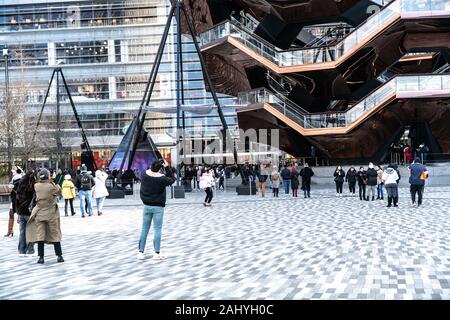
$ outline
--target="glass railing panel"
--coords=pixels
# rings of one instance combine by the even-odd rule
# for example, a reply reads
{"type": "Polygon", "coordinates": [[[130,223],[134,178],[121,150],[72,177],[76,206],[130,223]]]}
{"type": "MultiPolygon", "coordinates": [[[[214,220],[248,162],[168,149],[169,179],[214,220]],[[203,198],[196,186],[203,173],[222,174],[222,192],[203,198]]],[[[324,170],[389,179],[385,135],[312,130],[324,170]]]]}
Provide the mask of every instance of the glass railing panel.
{"type": "Polygon", "coordinates": [[[419,89],[419,84],[418,77],[397,77],[396,80],[397,87],[397,91],[418,91],[419,89]]]}
{"type": "Polygon", "coordinates": [[[419,90],[442,90],[443,88],[443,77],[437,76],[419,76],[419,90]]]}
{"type": "Polygon", "coordinates": [[[439,14],[440,11],[450,11],[450,2],[447,0],[425,0],[419,1],[415,0],[402,0],[402,10],[405,12],[418,12],[425,13],[429,12],[430,15],[433,15],[433,12],[439,14]]]}
{"type": "MultiPolygon", "coordinates": [[[[415,1],[407,0],[403,0],[402,3],[401,10],[407,12],[427,11],[429,11],[431,7],[431,0],[413,0],[415,1]]],[[[432,0],[433,2],[438,0],[432,0]]]]}
{"type": "Polygon", "coordinates": [[[442,88],[445,90],[450,90],[450,75],[443,75],[442,77],[441,75],[442,81],[442,88]]]}
{"type": "Polygon", "coordinates": [[[355,121],[359,116],[361,114],[364,112],[364,101],[362,101],[351,108],[350,110],[346,112],[346,124],[348,125],[355,121]]]}

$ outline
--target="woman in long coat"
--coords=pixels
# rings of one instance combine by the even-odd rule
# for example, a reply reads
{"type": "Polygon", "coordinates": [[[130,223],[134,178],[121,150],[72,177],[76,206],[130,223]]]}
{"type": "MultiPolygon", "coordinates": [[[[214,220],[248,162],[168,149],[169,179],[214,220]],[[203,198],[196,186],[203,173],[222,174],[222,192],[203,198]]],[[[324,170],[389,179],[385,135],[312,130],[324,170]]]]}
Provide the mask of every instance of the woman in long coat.
{"type": "Polygon", "coordinates": [[[293,197],[297,197],[298,196],[297,194],[299,186],[299,174],[296,169],[296,167],[292,167],[291,176],[291,186],[293,194],[292,193],[293,197]]]}
{"type": "Polygon", "coordinates": [[[61,190],[60,186],[55,184],[50,178],[50,172],[46,169],[42,169],[39,173],[39,179],[34,186],[35,194],[35,206],[32,211],[30,219],[27,225],[27,232],[26,237],[29,242],[37,242],[39,259],[37,263],[44,264],[44,242],[49,243],[53,243],[58,262],[64,262],[60,241],[61,241],[60,216],[59,210],[57,204],[57,196],[60,194],[61,190]]]}

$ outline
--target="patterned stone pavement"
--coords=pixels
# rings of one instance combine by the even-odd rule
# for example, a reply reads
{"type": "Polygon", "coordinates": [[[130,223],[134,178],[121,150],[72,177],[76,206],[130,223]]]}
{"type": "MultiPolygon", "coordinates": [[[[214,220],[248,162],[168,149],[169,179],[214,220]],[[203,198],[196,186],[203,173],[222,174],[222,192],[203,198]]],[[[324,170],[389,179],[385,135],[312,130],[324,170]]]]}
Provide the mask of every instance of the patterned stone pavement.
{"type": "MultiPolygon", "coordinates": [[[[380,201],[366,202],[350,196],[336,198],[332,190],[316,190],[310,199],[299,198],[293,199],[284,195],[279,199],[235,196],[231,193],[219,193],[212,207],[202,207],[199,193],[189,194],[187,200],[170,200],[165,213],[163,230],[162,251],[169,257],[165,262],[155,262],[148,258],[142,261],[136,259],[137,245],[141,224],[141,206],[134,199],[107,201],[103,216],[81,219],[79,214],[73,217],[62,217],[63,251],[66,262],[58,265],[51,246],[46,245],[46,265],[36,265],[37,257],[19,257],[17,253],[17,238],[0,238],[0,299],[450,299],[450,187],[432,188],[426,190],[424,204],[420,209],[411,207],[406,189],[401,189],[400,208],[385,208],[386,203],[380,201]]],[[[3,206],[0,210],[0,226],[6,230],[7,218],[6,210],[3,206]]],[[[151,253],[152,231],[147,244],[147,254],[151,253]]]]}

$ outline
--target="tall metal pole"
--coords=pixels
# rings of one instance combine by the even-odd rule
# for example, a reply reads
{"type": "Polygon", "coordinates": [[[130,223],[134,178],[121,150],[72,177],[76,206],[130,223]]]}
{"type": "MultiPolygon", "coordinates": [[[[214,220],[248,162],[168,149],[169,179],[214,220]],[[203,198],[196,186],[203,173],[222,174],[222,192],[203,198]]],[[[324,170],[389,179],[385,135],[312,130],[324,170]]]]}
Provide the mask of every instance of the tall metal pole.
{"type": "Polygon", "coordinates": [[[176,141],[177,163],[177,180],[176,185],[180,187],[180,160],[181,156],[180,154],[181,132],[181,122],[180,124],[181,116],[182,93],[183,89],[182,80],[183,79],[182,72],[182,48],[181,25],[181,12],[180,8],[181,6],[181,2],[177,2],[176,7],[177,31],[177,59],[176,70],[177,92],[176,90],[177,108],[176,117],[177,127],[176,131],[177,137],[176,141]]]}
{"type": "Polygon", "coordinates": [[[126,160],[128,157],[128,169],[131,168],[137,146],[142,131],[146,116],[146,112],[143,112],[143,107],[148,106],[152,95],[156,80],[157,75],[164,51],[165,46],[170,29],[172,18],[175,10],[175,6],[172,6],[170,11],[168,17],[161,41],[156,56],[144,93],[138,113],[132,124],[133,139],[127,146],[126,151],[122,160],[120,168],[120,172],[123,168],[126,160]]]}
{"type": "Polygon", "coordinates": [[[7,48],[3,48],[3,54],[5,61],[5,107],[6,115],[7,147],[8,169],[8,174],[11,179],[12,176],[12,172],[11,174],[13,160],[12,153],[13,144],[13,140],[11,136],[11,112],[9,102],[10,102],[9,95],[9,52],[7,48]]]}
{"type": "MultiPolygon", "coordinates": [[[[82,126],[82,124],[78,113],[76,109],[75,105],[66,80],[62,70],[60,67],[59,70],[63,84],[64,87],[74,114],[79,128],[81,129],[81,135],[87,151],[93,154],[93,152],[88,141],[86,134],[82,126]]],[[[94,159],[93,166],[95,171],[97,170],[97,166],[94,159]]]]}
{"type": "Polygon", "coordinates": [[[56,168],[60,170],[61,162],[62,151],[61,132],[61,127],[60,106],[60,88],[59,81],[60,73],[61,69],[59,67],[56,71],[56,116],[57,128],[56,132],[57,154],[57,161],[56,168]]]}

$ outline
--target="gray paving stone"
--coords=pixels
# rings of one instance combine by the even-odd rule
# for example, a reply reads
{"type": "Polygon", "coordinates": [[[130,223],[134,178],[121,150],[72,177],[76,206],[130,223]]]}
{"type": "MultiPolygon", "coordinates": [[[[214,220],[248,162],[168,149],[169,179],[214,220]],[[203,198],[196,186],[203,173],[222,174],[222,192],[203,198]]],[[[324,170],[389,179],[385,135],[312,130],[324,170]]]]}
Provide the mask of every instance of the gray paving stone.
{"type": "MultiPolygon", "coordinates": [[[[138,238],[140,233],[142,207],[137,200],[106,201],[104,215],[81,219],[79,215],[61,219],[63,237],[62,246],[66,263],[56,263],[52,246],[46,245],[46,265],[36,265],[36,258],[22,258],[17,255],[17,238],[0,238],[0,299],[261,299],[450,299],[450,209],[450,187],[437,188],[426,188],[423,207],[417,208],[410,207],[408,189],[400,189],[400,207],[388,209],[384,201],[362,202],[356,197],[334,198],[332,190],[313,190],[314,198],[306,199],[281,195],[280,199],[235,196],[230,193],[216,195],[211,208],[202,207],[202,193],[187,194],[186,201],[169,200],[165,210],[162,245],[162,253],[169,257],[165,262],[154,262],[148,256],[143,262],[136,259],[138,238]],[[27,270],[27,277],[23,277],[23,270],[27,270]]],[[[7,226],[7,208],[0,206],[0,226],[7,226]]],[[[153,230],[150,231],[145,254],[151,254],[153,230]]],[[[17,223],[14,234],[18,234],[17,223]]]]}

